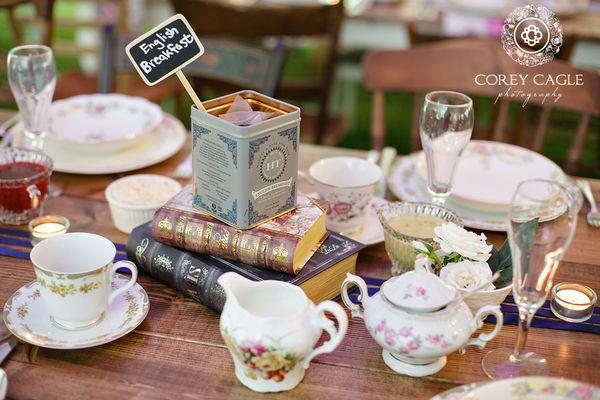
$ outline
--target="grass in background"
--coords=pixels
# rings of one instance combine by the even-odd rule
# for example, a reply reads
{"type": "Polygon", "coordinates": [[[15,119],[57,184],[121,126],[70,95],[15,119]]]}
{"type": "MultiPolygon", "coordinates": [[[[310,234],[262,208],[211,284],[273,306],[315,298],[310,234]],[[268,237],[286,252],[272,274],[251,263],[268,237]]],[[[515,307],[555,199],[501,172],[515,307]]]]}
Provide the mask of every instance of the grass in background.
{"type": "MultiPolygon", "coordinates": [[[[392,93],[386,97],[387,144],[396,148],[400,154],[410,153],[410,133],[412,121],[412,94],[392,93]]],[[[576,129],[578,118],[576,114],[563,111],[555,111],[544,144],[543,153],[560,165],[564,165],[568,149],[576,129]]],[[[352,118],[353,123],[349,131],[342,141],[341,146],[360,149],[369,149],[371,145],[370,141],[371,95],[362,88],[359,88],[356,110],[352,118]]],[[[310,46],[302,46],[291,51],[285,65],[283,75],[284,79],[294,79],[315,75],[321,65],[320,61],[315,62],[315,49],[310,46]]],[[[600,178],[600,122],[598,117],[592,119],[581,159],[581,165],[577,175],[600,178]]],[[[476,101],[476,124],[487,126],[491,116],[491,100],[476,101]]],[[[56,60],[59,73],[79,66],[77,57],[58,55],[56,60]]],[[[70,41],[75,40],[75,30],[55,27],[55,40],[70,41]]],[[[9,29],[0,29],[0,50],[6,52],[13,46],[9,29]]],[[[73,15],[75,3],[58,3],[55,15],[73,15]]],[[[6,13],[0,10],[0,26],[7,27],[8,21],[6,13]]],[[[173,108],[172,101],[162,105],[171,112],[173,108]]],[[[6,77],[0,75],[0,82],[6,82],[6,77]]],[[[14,104],[0,106],[16,108],[14,104]]],[[[190,121],[184,121],[188,126],[190,121]]]]}

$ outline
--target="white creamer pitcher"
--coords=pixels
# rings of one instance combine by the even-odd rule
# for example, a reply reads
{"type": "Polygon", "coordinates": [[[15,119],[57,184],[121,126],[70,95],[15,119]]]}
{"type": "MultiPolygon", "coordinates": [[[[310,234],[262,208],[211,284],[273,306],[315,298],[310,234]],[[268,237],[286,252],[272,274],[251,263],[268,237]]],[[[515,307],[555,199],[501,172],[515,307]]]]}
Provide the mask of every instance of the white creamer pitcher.
{"type": "Polygon", "coordinates": [[[333,351],[341,342],[346,332],[348,324],[346,313],[340,305],[331,301],[325,301],[316,306],[311,302],[299,287],[283,282],[269,280],[258,282],[251,281],[233,272],[222,274],[218,281],[225,291],[226,300],[220,321],[221,334],[232,355],[237,379],[250,389],[260,392],[278,392],[292,389],[302,380],[311,360],[317,355],[333,351]],[[317,348],[313,349],[324,329],[329,334],[330,339],[317,348]],[[329,312],[338,320],[338,330],[332,321],[325,316],[325,312],[329,312]]]}

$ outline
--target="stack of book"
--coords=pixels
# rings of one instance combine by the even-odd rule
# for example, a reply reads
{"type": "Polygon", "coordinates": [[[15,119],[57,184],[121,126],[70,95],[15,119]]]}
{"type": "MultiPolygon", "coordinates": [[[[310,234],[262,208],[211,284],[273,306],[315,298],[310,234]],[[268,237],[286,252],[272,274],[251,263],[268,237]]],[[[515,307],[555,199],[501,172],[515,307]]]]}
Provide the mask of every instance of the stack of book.
{"type": "Polygon", "coordinates": [[[365,246],[339,234],[326,232],[325,223],[325,210],[314,201],[303,196],[298,196],[298,205],[295,210],[247,230],[238,230],[197,210],[192,207],[193,187],[189,185],[155,213],[153,221],[135,228],[130,235],[127,246],[128,257],[143,271],[205,305],[220,312],[225,300],[225,294],[217,282],[218,277],[225,272],[234,271],[251,280],[279,280],[300,286],[314,303],[339,296],[341,284],[348,272],[355,272],[357,254],[365,246]]]}

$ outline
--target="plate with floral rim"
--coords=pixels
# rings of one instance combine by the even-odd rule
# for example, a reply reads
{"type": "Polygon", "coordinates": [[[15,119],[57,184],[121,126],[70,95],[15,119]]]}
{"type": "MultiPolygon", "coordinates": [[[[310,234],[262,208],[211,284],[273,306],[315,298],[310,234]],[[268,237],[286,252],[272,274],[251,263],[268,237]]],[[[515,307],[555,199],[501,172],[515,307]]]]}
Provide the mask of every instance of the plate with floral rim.
{"type": "Polygon", "coordinates": [[[592,385],[580,382],[558,378],[538,376],[529,376],[491,382],[473,389],[460,398],[462,400],[596,400],[600,399],[600,389],[592,385]]]}
{"type": "Polygon", "coordinates": [[[125,149],[155,129],[160,123],[162,119],[162,112],[160,106],[144,98],[113,93],[103,94],[77,95],[66,99],[54,101],[50,107],[49,128],[49,138],[59,143],[64,147],[73,151],[92,152],[111,152],[125,149]]]}
{"type": "MultiPolygon", "coordinates": [[[[417,165],[418,161],[421,156],[421,152],[417,152],[401,157],[393,166],[388,179],[388,186],[393,194],[398,198],[404,201],[413,202],[431,202],[431,197],[427,190],[425,183],[419,174],[417,165]]],[[[495,231],[507,231],[508,216],[506,212],[494,212],[482,211],[469,208],[457,203],[451,196],[445,206],[455,212],[461,219],[466,227],[484,230],[495,231]]]]}
{"type": "MultiPolygon", "coordinates": [[[[145,318],[149,309],[149,302],[147,293],[137,282],[132,288],[116,298],[106,311],[102,320],[93,326],[84,330],[70,331],[59,328],[52,323],[43,301],[40,296],[39,284],[36,280],[25,285],[18,290],[9,298],[4,307],[3,316],[4,322],[9,330],[18,338],[23,341],[41,347],[59,349],[75,349],[86,348],[101,345],[120,338],[135,329],[145,318]]],[[[112,284],[114,290],[129,282],[130,277],[126,275],[116,274],[112,284]]]]}
{"type": "MultiPolygon", "coordinates": [[[[451,196],[454,202],[472,209],[494,212],[507,212],[509,208],[514,193],[519,183],[526,180],[535,179],[542,179],[560,181],[565,180],[565,174],[557,164],[544,156],[531,150],[511,144],[498,142],[478,140],[472,140],[464,150],[456,167],[454,183],[451,196]]],[[[425,156],[421,151],[417,166],[418,173],[423,181],[427,181],[427,170],[425,156]]]]}
{"type": "Polygon", "coordinates": [[[474,389],[478,387],[489,383],[489,381],[485,381],[483,382],[479,382],[466,384],[458,387],[455,387],[444,392],[436,395],[429,400],[457,400],[462,399],[465,395],[469,393],[474,389]]]}
{"type": "MultiPolygon", "coordinates": [[[[144,168],[164,161],[176,154],[184,146],[187,132],[183,124],[173,116],[163,112],[163,118],[158,127],[132,145],[121,151],[97,154],[92,152],[83,153],[70,150],[54,140],[49,136],[44,139],[44,152],[54,160],[54,171],[77,174],[91,175],[120,173],[144,168]]],[[[18,146],[23,141],[23,125],[21,121],[10,130],[14,133],[14,146],[18,146]]]]}

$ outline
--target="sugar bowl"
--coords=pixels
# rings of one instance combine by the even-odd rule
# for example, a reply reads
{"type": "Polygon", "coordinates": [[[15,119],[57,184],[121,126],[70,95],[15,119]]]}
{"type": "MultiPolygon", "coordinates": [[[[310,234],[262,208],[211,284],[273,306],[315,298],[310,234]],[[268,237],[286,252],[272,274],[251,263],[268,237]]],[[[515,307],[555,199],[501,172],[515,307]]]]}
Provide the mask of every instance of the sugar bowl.
{"type": "Polygon", "coordinates": [[[367,286],[362,278],[349,273],[342,286],[342,298],[344,303],[350,310],[353,317],[363,318],[370,334],[383,349],[382,355],[385,363],[396,372],[415,377],[431,375],[442,369],[446,363],[446,356],[457,350],[462,353],[467,346],[474,345],[483,348],[487,342],[493,339],[501,329],[503,321],[499,306],[485,305],[473,314],[456,289],[447,285],[438,277],[421,267],[390,279],[383,284],[380,291],[372,296],[368,296],[367,286]],[[476,338],[471,338],[472,334],[483,325],[483,320],[489,315],[495,315],[496,325],[492,333],[482,333],[476,338]],[[354,284],[358,286],[360,293],[359,298],[361,306],[350,301],[348,290],[354,284]]]}

